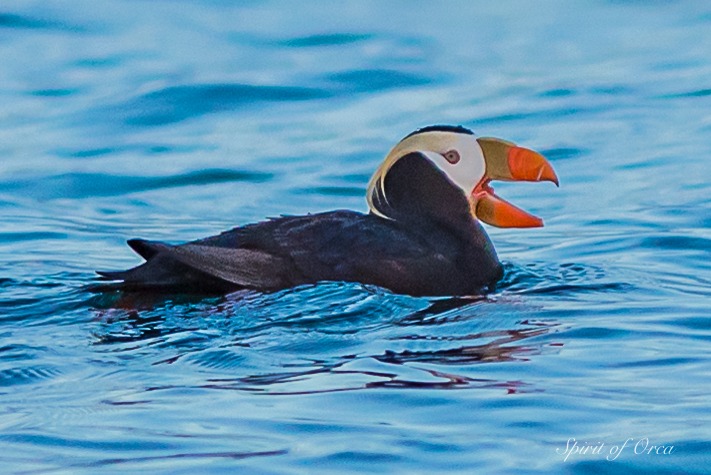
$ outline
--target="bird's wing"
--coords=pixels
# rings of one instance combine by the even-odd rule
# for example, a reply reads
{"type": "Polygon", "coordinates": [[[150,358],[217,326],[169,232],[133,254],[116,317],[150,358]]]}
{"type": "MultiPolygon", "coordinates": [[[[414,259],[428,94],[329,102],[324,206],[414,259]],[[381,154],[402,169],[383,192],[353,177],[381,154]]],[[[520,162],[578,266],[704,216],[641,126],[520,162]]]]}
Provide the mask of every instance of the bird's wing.
{"type": "Polygon", "coordinates": [[[199,285],[221,283],[241,287],[267,289],[281,288],[289,285],[289,265],[283,258],[261,251],[252,249],[206,246],[197,244],[171,245],[162,242],[134,239],[129,242],[132,248],[148,260],[144,264],[122,272],[102,272],[101,275],[108,279],[124,281],[124,287],[162,287],[199,285]]]}
{"type": "Polygon", "coordinates": [[[461,280],[452,257],[457,255],[454,251],[435,251],[430,241],[437,241],[437,248],[442,249],[448,236],[434,237],[424,240],[405,231],[390,221],[374,216],[348,211],[336,211],[320,214],[295,217],[284,217],[233,229],[219,235],[181,245],[135,239],[128,244],[148,262],[123,272],[99,273],[109,280],[122,280],[121,284],[110,284],[111,288],[136,290],[151,288],[219,291],[245,288],[273,290],[322,281],[346,281],[377,285],[397,291],[427,294],[430,288],[442,287],[461,280]]]}

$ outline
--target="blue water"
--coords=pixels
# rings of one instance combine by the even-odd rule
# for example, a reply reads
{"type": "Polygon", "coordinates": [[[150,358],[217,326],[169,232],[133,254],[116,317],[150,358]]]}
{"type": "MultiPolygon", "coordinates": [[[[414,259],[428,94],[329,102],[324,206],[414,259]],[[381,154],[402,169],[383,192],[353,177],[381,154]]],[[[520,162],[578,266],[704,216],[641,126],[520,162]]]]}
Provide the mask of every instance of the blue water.
{"type": "Polygon", "coordinates": [[[4,473],[205,473],[707,473],[711,464],[711,165],[711,6],[706,2],[565,1],[527,2],[356,2],[76,0],[43,2],[4,1],[0,7],[0,462],[4,473]],[[124,243],[131,236],[181,243],[266,217],[347,208],[365,211],[364,191],[369,176],[393,144],[416,127],[437,123],[464,124],[482,135],[501,137],[545,153],[559,173],[561,189],[543,184],[499,184],[498,194],[545,219],[542,230],[488,229],[507,271],[497,291],[479,301],[426,300],[353,284],[331,283],[266,294],[244,292],[221,298],[193,299],[180,295],[162,302],[135,301],[129,311],[86,291],[97,269],[121,269],[141,262],[124,243]],[[574,438],[578,446],[604,444],[597,453],[566,453],[574,438]],[[647,445],[664,446],[660,453],[637,453],[647,445]]]}

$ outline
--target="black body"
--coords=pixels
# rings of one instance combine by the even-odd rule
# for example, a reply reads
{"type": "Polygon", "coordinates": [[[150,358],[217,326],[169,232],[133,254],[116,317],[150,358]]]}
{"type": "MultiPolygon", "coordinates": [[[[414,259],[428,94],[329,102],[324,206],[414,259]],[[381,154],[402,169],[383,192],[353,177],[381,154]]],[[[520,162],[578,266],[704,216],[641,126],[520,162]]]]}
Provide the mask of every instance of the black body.
{"type": "Polygon", "coordinates": [[[474,295],[496,282],[502,276],[502,270],[491,242],[479,223],[471,214],[466,196],[448,180],[446,176],[423,155],[412,153],[396,161],[384,179],[384,192],[375,193],[374,206],[388,218],[351,211],[338,211],[295,217],[283,217],[234,229],[219,235],[176,246],[141,240],[131,240],[128,244],[148,262],[124,272],[101,272],[106,279],[123,281],[105,287],[126,290],[150,290],[224,293],[244,288],[263,290],[275,290],[322,281],[345,281],[376,285],[400,293],[415,295],[474,295]]]}

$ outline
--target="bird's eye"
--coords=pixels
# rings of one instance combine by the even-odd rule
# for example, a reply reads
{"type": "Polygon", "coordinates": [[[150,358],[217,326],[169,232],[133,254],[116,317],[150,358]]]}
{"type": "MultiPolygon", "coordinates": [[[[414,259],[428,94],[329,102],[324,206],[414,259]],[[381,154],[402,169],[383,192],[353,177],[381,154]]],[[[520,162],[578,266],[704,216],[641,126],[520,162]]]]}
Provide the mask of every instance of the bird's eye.
{"type": "Polygon", "coordinates": [[[448,162],[452,164],[456,164],[460,161],[460,157],[459,153],[455,150],[446,151],[443,155],[448,162]]]}

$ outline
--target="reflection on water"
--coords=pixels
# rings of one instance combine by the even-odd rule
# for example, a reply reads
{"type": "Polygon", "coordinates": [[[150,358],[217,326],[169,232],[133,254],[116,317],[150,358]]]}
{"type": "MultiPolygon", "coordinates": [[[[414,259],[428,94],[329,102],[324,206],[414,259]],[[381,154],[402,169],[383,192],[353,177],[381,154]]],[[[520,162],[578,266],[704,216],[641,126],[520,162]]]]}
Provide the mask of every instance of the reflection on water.
{"type": "MultiPolygon", "coordinates": [[[[95,335],[96,343],[110,352],[141,352],[148,348],[166,348],[172,353],[170,357],[153,361],[153,365],[172,364],[184,358],[203,367],[240,370],[248,357],[243,350],[273,344],[269,341],[277,328],[286,328],[291,334],[310,330],[310,346],[332,345],[327,357],[310,357],[308,353],[299,354],[299,360],[309,360],[308,364],[294,365],[290,362],[280,366],[280,371],[250,375],[236,378],[209,378],[199,387],[248,391],[267,394],[313,394],[325,392],[394,387],[404,388],[457,389],[472,387],[492,388],[501,387],[512,393],[534,390],[522,381],[499,381],[454,374],[454,369],[443,371],[411,364],[424,363],[442,367],[527,360],[533,356],[562,345],[556,342],[530,343],[524,340],[545,335],[561,324],[557,322],[514,322],[511,328],[447,335],[447,325],[454,322],[476,329],[479,325],[481,304],[487,304],[487,299],[440,299],[429,302],[425,308],[383,322],[373,321],[370,326],[353,324],[354,311],[340,309],[326,315],[304,315],[300,308],[291,308],[297,313],[289,314],[276,295],[265,299],[256,292],[240,291],[222,298],[202,299],[190,295],[176,301],[174,297],[134,294],[130,303],[142,306],[127,309],[107,308],[97,310],[97,319],[104,325],[95,335]],[[405,345],[409,342],[429,342],[425,349],[386,350],[379,354],[339,353],[334,342],[346,336],[349,351],[354,340],[368,341],[374,331],[382,330],[387,323],[389,329],[389,339],[405,345]],[[266,311],[280,316],[262,321],[253,319],[247,329],[240,318],[230,341],[220,338],[217,346],[215,336],[191,325],[197,320],[233,318],[241,313],[256,315],[266,311]],[[174,313],[184,320],[172,326],[165,316],[174,313]],[[312,378],[320,381],[311,389],[297,389],[312,378]]],[[[352,284],[333,284],[331,291],[356,294],[370,291],[366,288],[352,284]]],[[[308,286],[296,291],[303,300],[322,292],[316,287],[308,286]]],[[[219,322],[224,332],[232,323],[219,322]]],[[[129,303],[122,295],[121,304],[125,306],[129,303]]],[[[278,294],[295,292],[290,290],[278,294]]]]}

